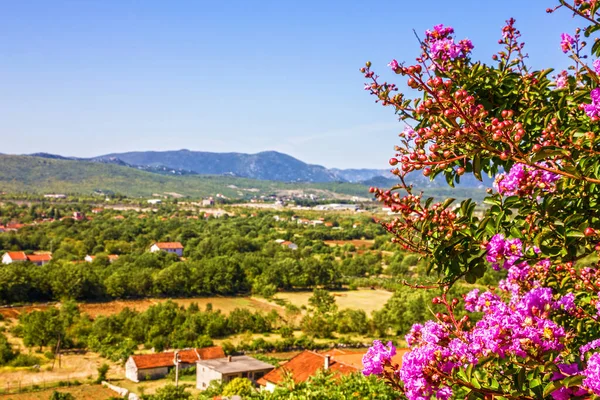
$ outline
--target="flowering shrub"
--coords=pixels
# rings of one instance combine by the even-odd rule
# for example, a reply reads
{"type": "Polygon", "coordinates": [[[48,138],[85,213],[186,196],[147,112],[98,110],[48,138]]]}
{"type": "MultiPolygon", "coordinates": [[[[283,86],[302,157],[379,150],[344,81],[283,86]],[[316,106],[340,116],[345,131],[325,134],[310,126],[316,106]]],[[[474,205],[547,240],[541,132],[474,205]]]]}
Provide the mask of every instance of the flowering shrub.
{"type": "Polygon", "coordinates": [[[405,97],[394,84],[381,81],[368,64],[360,70],[369,81],[364,88],[383,105],[392,107],[406,125],[390,163],[401,184],[390,190],[371,188],[376,198],[396,213],[391,221],[382,222],[397,244],[428,259],[431,271],[441,276],[442,295],[433,300],[446,311],[436,314],[434,320],[414,326],[405,338],[411,350],[404,355],[401,366],[392,363],[395,347],[377,341],[364,358],[364,375],[379,375],[410,399],[448,398],[557,399],[600,397],[600,208],[600,58],[600,40],[585,41],[600,29],[600,2],[593,0],[562,0],[549,14],[563,8],[581,18],[587,26],[556,38],[556,45],[573,60],[570,68],[551,77],[552,70],[534,71],[527,66],[521,34],[511,18],[501,30],[500,51],[492,56],[492,65],[471,59],[472,42],[467,39],[456,41],[453,28],[439,25],[426,32],[416,64],[409,65],[392,60],[388,67],[407,80],[407,86],[419,93],[416,98],[405,97]],[[442,175],[452,187],[467,173],[481,180],[484,173],[495,178],[494,188],[488,189],[484,211],[476,211],[476,204],[469,199],[455,206],[452,199],[437,203],[405,183],[405,175],[419,172],[432,179],[442,175]],[[460,299],[448,299],[448,288],[460,279],[473,284],[490,268],[506,272],[499,284],[486,290],[475,289],[460,299]],[[468,314],[459,319],[457,311],[460,302],[468,314]]]}

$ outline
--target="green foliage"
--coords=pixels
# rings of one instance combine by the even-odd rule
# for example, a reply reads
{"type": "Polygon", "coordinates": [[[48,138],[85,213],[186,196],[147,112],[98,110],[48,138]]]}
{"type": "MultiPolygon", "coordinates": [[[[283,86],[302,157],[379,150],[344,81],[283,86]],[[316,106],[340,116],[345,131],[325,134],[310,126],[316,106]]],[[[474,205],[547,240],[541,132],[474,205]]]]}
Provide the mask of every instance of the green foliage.
{"type": "Polygon", "coordinates": [[[156,393],[152,395],[142,395],[141,398],[143,400],[190,400],[192,397],[192,395],[187,389],[191,386],[187,385],[181,385],[177,386],[169,384],[156,390],[156,393]]]}
{"type": "Polygon", "coordinates": [[[65,392],[59,392],[55,390],[51,395],[49,398],[49,400],[75,400],[75,398],[72,394],[65,392]]]}
{"type": "Polygon", "coordinates": [[[12,346],[8,341],[5,335],[0,334],[0,365],[5,365],[12,361],[17,355],[13,350],[12,346]]]}
{"type": "Polygon", "coordinates": [[[108,364],[104,363],[97,369],[98,375],[98,376],[96,380],[97,383],[100,383],[107,380],[107,374],[110,368],[110,366],[108,364]]]}
{"type": "Polygon", "coordinates": [[[253,384],[249,379],[245,378],[235,378],[227,383],[223,389],[221,394],[224,396],[231,396],[236,395],[244,397],[252,396],[256,391],[253,384]]]}

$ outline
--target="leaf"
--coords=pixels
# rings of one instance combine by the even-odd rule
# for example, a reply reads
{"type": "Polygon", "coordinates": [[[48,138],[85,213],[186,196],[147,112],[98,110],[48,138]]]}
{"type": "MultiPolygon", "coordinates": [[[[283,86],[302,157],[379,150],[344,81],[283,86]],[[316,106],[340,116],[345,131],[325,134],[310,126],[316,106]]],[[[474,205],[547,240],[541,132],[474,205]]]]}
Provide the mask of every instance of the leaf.
{"type": "Polygon", "coordinates": [[[482,181],[481,170],[481,158],[479,153],[476,153],[473,159],[473,173],[476,178],[480,181],[482,181]]]}

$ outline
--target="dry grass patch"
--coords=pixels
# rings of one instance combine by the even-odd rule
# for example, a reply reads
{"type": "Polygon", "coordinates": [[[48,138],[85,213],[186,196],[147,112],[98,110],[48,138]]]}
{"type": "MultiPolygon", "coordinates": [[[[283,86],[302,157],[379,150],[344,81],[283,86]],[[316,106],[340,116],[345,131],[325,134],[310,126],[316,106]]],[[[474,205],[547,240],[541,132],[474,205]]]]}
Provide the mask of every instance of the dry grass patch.
{"type": "MultiPolygon", "coordinates": [[[[335,297],[337,305],[339,309],[362,309],[369,315],[374,311],[381,309],[388,300],[392,297],[393,293],[385,290],[380,290],[358,289],[360,290],[336,291],[329,291],[335,297]]],[[[280,292],[274,297],[285,300],[298,307],[303,305],[308,306],[308,299],[312,296],[312,292],[280,292]]]]}
{"type": "Polygon", "coordinates": [[[44,400],[49,399],[52,394],[55,390],[61,392],[71,393],[77,400],[105,400],[117,395],[116,393],[109,389],[100,385],[82,385],[74,387],[50,389],[28,393],[10,394],[0,394],[0,399],[5,400],[44,400]]]}

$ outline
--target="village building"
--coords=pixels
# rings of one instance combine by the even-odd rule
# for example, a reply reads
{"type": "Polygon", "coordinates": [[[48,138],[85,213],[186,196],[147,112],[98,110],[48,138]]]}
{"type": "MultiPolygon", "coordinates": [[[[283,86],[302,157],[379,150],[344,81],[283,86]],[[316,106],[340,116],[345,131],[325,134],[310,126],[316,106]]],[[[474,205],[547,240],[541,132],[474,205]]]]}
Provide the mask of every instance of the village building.
{"type": "Polygon", "coordinates": [[[44,265],[51,261],[52,257],[50,253],[28,255],[21,251],[14,252],[6,252],[2,257],[2,264],[11,264],[14,262],[24,262],[28,261],[34,264],[39,266],[44,265]]]}
{"type": "Polygon", "coordinates": [[[284,241],[280,244],[284,247],[286,247],[292,250],[296,250],[298,249],[298,245],[292,242],[288,241],[284,241]]]}
{"type": "Polygon", "coordinates": [[[94,208],[90,211],[94,214],[97,214],[102,213],[104,209],[102,208],[94,208]]]}
{"type": "MultiPolygon", "coordinates": [[[[126,378],[132,381],[137,382],[146,380],[159,379],[165,377],[175,366],[175,351],[150,354],[136,355],[130,356],[125,364],[126,378]]],[[[196,365],[198,361],[225,357],[223,349],[217,346],[203,348],[189,349],[178,351],[177,354],[180,369],[186,369],[196,365]]]]}
{"type": "Polygon", "coordinates": [[[162,200],[160,199],[150,199],[146,201],[148,202],[146,203],[154,205],[158,205],[162,203],[162,200]]]}
{"type": "Polygon", "coordinates": [[[75,211],[74,213],[73,211],[73,219],[77,221],[81,221],[85,219],[85,215],[83,213],[75,211]]]}
{"type": "Polygon", "coordinates": [[[207,199],[203,199],[201,202],[201,205],[206,207],[207,206],[213,206],[215,203],[213,198],[211,197],[207,199]]]}
{"type": "Polygon", "coordinates": [[[52,260],[52,255],[48,253],[43,253],[45,254],[36,254],[28,255],[26,260],[36,265],[40,266],[44,265],[48,263],[52,260]]]}
{"type": "MultiPolygon", "coordinates": [[[[262,377],[256,382],[263,387],[263,389],[271,392],[286,379],[287,376],[291,377],[295,383],[301,383],[306,381],[320,370],[327,370],[339,376],[357,373],[363,369],[362,358],[367,350],[358,351],[335,349],[321,353],[307,350],[299,354],[281,366],[262,377]]],[[[393,363],[401,364],[403,354],[407,351],[399,349],[397,354],[392,360],[393,363]]]]}
{"type": "Polygon", "coordinates": [[[248,356],[228,356],[228,357],[206,360],[201,360],[197,362],[196,372],[197,378],[196,385],[197,389],[205,390],[212,381],[218,381],[222,383],[226,383],[235,378],[246,378],[254,382],[260,379],[275,368],[273,365],[269,364],[248,356]]]}
{"type": "Polygon", "coordinates": [[[27,261],[27,256],[24,252],[18,251],[16,252],[7,252],[3,255],[2,259],[2,263],[5,264],[10,264],[14,262],[23,262],[27,261]]]}
{"type": "Polygon", "coordinates": [[[183,255],[183,251],[184,247],[180,242],[155,242],[150,248],[150,252],[164,251],[176,254],[180,257],[183,255]]]}

